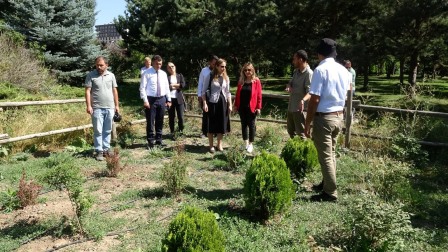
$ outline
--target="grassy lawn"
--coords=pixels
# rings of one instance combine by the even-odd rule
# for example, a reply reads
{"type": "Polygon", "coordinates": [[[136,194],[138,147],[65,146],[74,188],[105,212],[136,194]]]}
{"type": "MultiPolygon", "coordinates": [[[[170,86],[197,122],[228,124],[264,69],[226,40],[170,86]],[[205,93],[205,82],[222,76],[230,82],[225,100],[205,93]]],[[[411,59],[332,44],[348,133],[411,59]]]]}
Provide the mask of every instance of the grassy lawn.
{"type": "MultiPolygon", "coordinates": [[[[247,156],[246,161],[239,170],[229,171],[226,167],[226,153],[231,147],[231,139],[241,139],[238,130],[225,138],[225,153],[212,155],[207,153],[206,140],[197,138],[199,120],[188,119],[186,137],[181,139],[185,145],[185,154],[188,161],[188,185],[179,197],[173,197],[163,191],[160,176],[161,167],[172,159],[172,147],[177,143],[167,139],[168,147],[163,150],[147,151],[144,147],[144,130],[142,126],[134,127],[135,142],[121,151],[121,162],[127,166],[117,179],[100,176],[105,169],[105,163],[92,160],[88,151],[75,154],[76,162],[87,180],[82,187],[95,198],[93,207],[85,221],[86,231],[94,240],[70,246],[70,251],[83,251],[87,249],[98,248],[109,251],[158,251],[171,219],[183,208],[190,205],[213,211],[219,215],[218,223],[226,238],[226,251],[313,251],[347,249],[347,227],[353,207],[362,200],[376,204],[398,204],[398,200],[404,204],[401,208],[412,213],[412,229],[416,236],[394,239],[407,239],[403,251],[442,251],[448,249],[448,197],[446,193],[447,167],[441,165],[416,168],[382,157],[361,155],[357,152],[338,152],[338,179],[340,198],[338,203],[313,203],[306,199],[314,193],[310,191],[310,184],[320,182],[320,173],[317,167],[302,185],[296,188],[296,194],[292,207],[286,212],[263,224],[256,216],[252,216],[244,206],[243,191],[244,172],[253,156],[247,156]],[[125,231],[130,231],[108,236],[112,232],[125,231]]],[[[74,216],[67,197],[62,191],[50,191],[46,184],[37,205],[1,214],[0,247],[6,251],[17,249],[21,251],[49,249],[56,244],[60,245],[76,241],[79,237],[72,234],[69,225],[62,216],[74,216]],[[32,240],[22,245],[28,238],[32,240]]],[[[15,189],[24,169],[29,178],[38,179],[48,168],[42,167],[47,157],[36,157],[21,152],[0,163],[0,190],[15,189]]],[[[273,126],[283,139],[271,152],[278,154],[287,139],[286,128],[259,122],[259,133],[273,126]]],[[[394,216],[386,216],[383,221],[395,221],[394,216]]],[[[238,129],[238,124],[234,123],[231,127],[238,129]]]]}
{"type": "MultiPolygon", "coordinates": [[[[72,154],[85,179],[82,188],[94,198],[94,204],[82,223],[87,234],[81,237],[77,232],[73,221],[74,213],[66,192],[52,189],[45,183],[36,205],[10,211],[5,208],[10,192],[17,189],[23,170],[28,178],[39,182],[48,169],[44,164],[55,152],[60,152],[77,137],[91,142],[91,131],[27,141],[19,144],[26,152],[17,152],[0,160],[0,209],[0,251],[43,251],[86,238],[93,238],[67,247],[62,251],[160,251],[161,241],[168,231],[168,224],[185,206],[193,206],[216,213],[218,225],[225,235],[225,251],[368,251],[359,242],[365,242],[371,251],[382,251],[379,245],[387,241],[398,251],[448,251],[448,167],[443,159],[433,160],[425,164],[391,159],[390,154],[391,142],[358,137],[353,139],[351,152],[338,147],[338,189],[340,196],[338,203],[315,203],[308,200],[313,193],[310,186],[322,180],[319,168],[315,168],[300,186],[295,185],[295,195],[292,206],[284,213],[264,222],[249,213],[243,198],[243,185],[246,171],[252,160],[263,149],[278,156],[288,138],[285,125],[258,122],[254,155],[247,155],[237,169],[230,169],[226,154],[242,143],[239,122],[232,123],[232,133],[224,138],[225,152],[213,154],[207,152],[207,140],[199,138],[200,119],[187,118],[185,135],[176,141],[166,138],[167,148],[146,151],[144,124],[129,126],[126,122],[143,118],[138,91],[138,81],[128,80],[118,89],[124,118],[122,123],[125,146],[120,148],[121,162],[125,167],[117,178],[105,177],[106,162],[97,162],[91,156],[90,148],[80,148],[72,154]],[[188,185],[177,198],[162,189],[161,169],[173,159],[175,146],[180,143],[185,146],[185,158],[188,162],[187,169],[188,185]],[[272,142],[266,148],[265,142],[272,142]],[[405,213],[411,213],[408,220],[405,213]]],[[[41,121],[47,130],[89,123],[82,103],[62,106],[30,107],[19,110],[7,110],[0,115],[10,131],[26,127],[20,135],[39,129],[29,122],[41,121]]],[[[404,125],[426,128],[425,120],[413,120],[409,118],[398,118],[388,114],[375,115],[359,114],[359,122],[353,132],[366,132],[370,134],[392,136],[404,125]]],[[[396,79],[388,80],[382,77],[371,77],[370,89],[363,92],[358,79],[357,94],[366,104],[388,106],[405,97],[401,92],[396,79]]],[[[447,91],[448,81],[444,80],[422,85],[422,89],[431,90],[417,99],[448,112],[447,91]]],[[[265,98],[263,116],[284,119],[287,100],[265,98]]],[[[263,88],[266,93],[285,94],[283,90],[288,78],[265,81],[263,88]]],[[[441,121],[432,125],[431,137],[436,138],[446,137],[446,123],[441,121]]],[[[431,149],[430,158],[446,156],[445,150],[431,149]]],[[[82,92],[64,89],[63,93],[69,96],[82,96],[82,92]]],[[[200,114],[194,98],[189,113],[200,114]]]]}

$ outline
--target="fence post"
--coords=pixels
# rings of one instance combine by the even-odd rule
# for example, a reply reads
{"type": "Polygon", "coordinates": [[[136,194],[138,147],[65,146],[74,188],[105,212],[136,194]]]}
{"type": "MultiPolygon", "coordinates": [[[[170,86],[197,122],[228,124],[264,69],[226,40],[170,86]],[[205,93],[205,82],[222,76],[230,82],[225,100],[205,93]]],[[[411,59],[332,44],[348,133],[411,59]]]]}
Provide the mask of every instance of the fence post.
{"type": "Polygon", "coordinates": [[[117,126],[116,128],[116,124],[113,120],[112,125],[112,131],[111,140],[113,141],[111,141],[114,145],[117,141],[117,134],[116,130],[117,126]]]}
{"type": "Polygon", "coordinates": [[[352,90],[348,90],[347,100],[345,118],[345,128],[346,126],[345,135],[345,147],[349,149],[350,147],[351,127],[352,120],[353,116],[352,111],[352,104],[353,94],[352,90]]]}

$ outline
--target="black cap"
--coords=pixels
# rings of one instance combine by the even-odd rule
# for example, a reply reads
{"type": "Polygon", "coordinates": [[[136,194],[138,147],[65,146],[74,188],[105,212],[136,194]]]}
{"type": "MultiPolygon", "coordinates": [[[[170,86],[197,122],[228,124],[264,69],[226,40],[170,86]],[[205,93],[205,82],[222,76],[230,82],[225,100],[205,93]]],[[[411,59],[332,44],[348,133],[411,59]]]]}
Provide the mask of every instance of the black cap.
{"type": "Polygon", "coordinates": [[[336,47],[337,43],[333,40],[329,38],[325,38],[321,40],[317,48],[317,53],[322,55],[325,57],[331,57],[335,58],[337,54],[336,51],[336,47]]]}

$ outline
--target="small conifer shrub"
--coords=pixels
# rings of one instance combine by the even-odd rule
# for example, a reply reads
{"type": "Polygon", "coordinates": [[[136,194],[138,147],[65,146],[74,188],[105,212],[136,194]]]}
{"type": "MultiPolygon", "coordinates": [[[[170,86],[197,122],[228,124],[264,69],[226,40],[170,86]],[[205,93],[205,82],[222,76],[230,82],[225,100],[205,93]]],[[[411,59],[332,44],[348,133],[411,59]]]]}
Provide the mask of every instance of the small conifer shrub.
{"type": "Polygon", "coordinates": [[[269,154],[263,151],[261,155],[255,157],[250,167],[246,173],[244,184],[244,195],[246,207],[254,214],[259,214],[263,219],[267,219],[272,216],[285,210],[290,206],[294,195],[293,187],[289,172],[284,161],[272,154],[269,154]]]}
{"type": "Polygon", "coordinates": [[[21,208],[22,207],[23,208],[29,205],[33,205],[36,204],[37,198],[41,189],[42,189],[42,186],[35,182],[31,180],[32,181],[26,181],[26,174],[24,169],[22,172],[22,176],[19,183],[19,189],[17,192],[17,196],[19,200],[21,208]]]}
{"type": "Polygon", "coordinates": [[[225,251],[224,242],[224,236],[218,225],[215,216],[212,212],[206,212],[193,207],[188,207],[181,212],[180,212],[170,224],[169,226],[169,230],[166,236],[162,241],[162,252],[181,251],[203,251],[220,252],[225,251]]]}
{"type": "Polygon", "coordinates": [[[292,138],[294,139],[289,139],[282,150],[281,155],[287,166],[291,172],[296,178],[297,180],[301,181],[305,178],[306,174],[310,173],[313,169],[313,168],[319,164],[318,159],[317,151],[312,141],[310,140],[304,140],[299,137],[292,138]]]}
{"type": "MultiPolygon", "coordinates": [[[[175,196],[180,195],[182,191],[188,183],[188,179],[187,168],[189,161],[187,157],[183,154],[175,154],[170,162],[164,164],[161,174],[161,178],[163,185],[165,191],[175,196]]],[[[182,153],[181,149],[175,148],[176,153],[182,153]]]]}

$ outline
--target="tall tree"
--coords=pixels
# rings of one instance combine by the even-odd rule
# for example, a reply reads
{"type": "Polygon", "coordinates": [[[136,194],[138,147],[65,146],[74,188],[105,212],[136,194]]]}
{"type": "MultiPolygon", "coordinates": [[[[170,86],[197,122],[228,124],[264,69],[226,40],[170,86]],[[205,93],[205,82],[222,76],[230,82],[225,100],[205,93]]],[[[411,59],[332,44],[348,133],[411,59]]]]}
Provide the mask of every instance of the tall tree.
{"type": "Polygon", "coordinates": [[[26,1],[14,0],[9,0],[12,10],[11,12],[5,13],[6,22],[12,27],[26,36],[28,40],[38,42],[45,52],[45,62],[61,81],[72,83],[80,83],[84,77],[86,72],[91,68],[93,59],[102,53],[99,45],[95,44],[93,28],[95,20],[95,0],[79,0],[75,1],[67,0],[30,0],[26,1]]]}
{"type": "Polygon", "coordinates": [[[408,80],[413,90],[416,84],[417,70],[419,63],[419,58],[423,52],[427,51],[431,44],[429,42],[442,36],[448,32],[448,1],[444,0],[412,0],[394,1],[390,2],[385,0],[390,7],[388,17],[384,20],[382,24],[385,29],[384,32],[386,38],[385,42],[395,50],[401,63],[401,74],[400,78],[403,83],[404,62],[409,58],[408,74],[408,80]]]}

